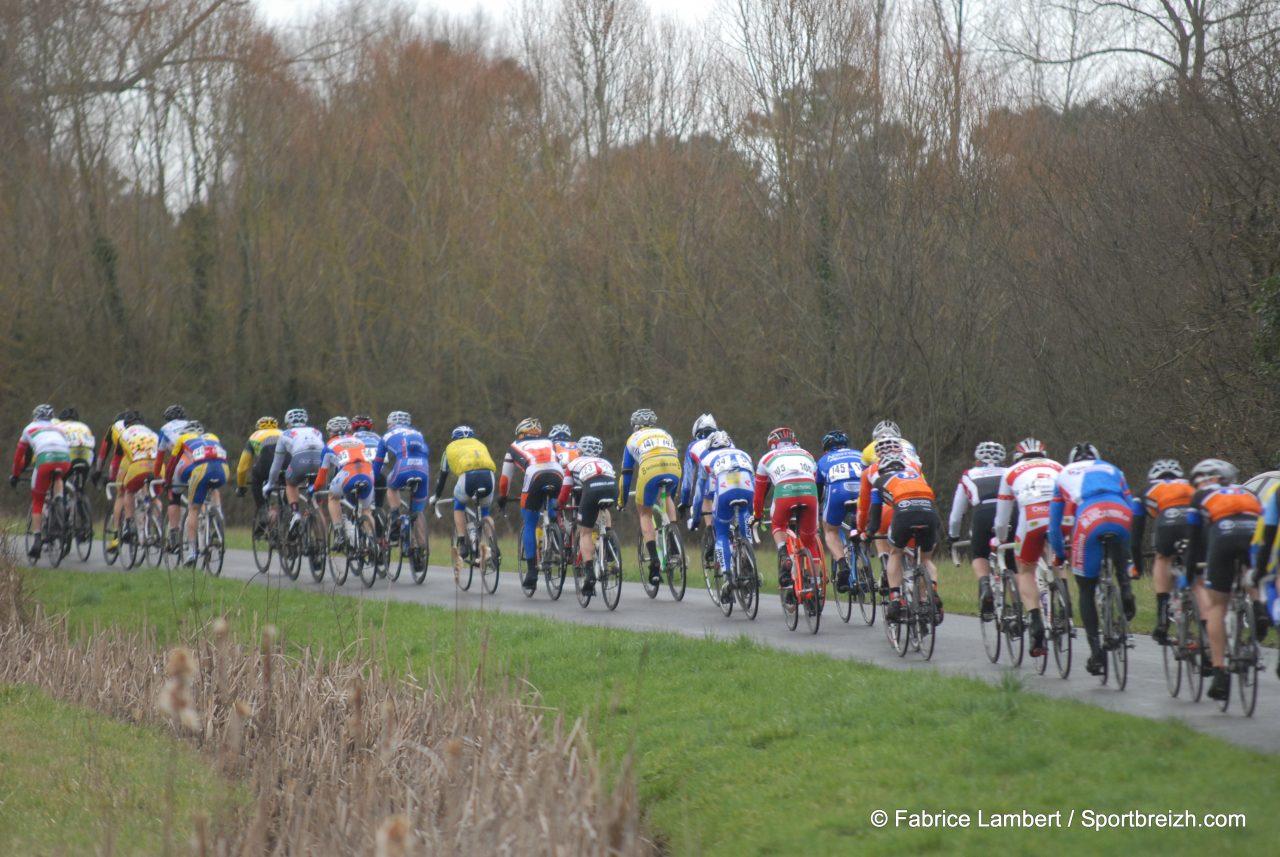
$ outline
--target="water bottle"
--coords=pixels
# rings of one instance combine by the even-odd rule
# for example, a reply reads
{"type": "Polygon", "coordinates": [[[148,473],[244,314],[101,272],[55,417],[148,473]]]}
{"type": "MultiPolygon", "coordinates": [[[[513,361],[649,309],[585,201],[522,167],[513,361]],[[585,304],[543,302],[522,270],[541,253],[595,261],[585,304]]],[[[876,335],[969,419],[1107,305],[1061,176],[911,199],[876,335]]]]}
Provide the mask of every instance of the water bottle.
{"type": "Polygon", "coordinates": [[[1182,620],[1183,610],[1182,599],[1179,593],[1175,593],[1170,596],[1168,611],[1169,623],[1176,626],[1182,620]]]}

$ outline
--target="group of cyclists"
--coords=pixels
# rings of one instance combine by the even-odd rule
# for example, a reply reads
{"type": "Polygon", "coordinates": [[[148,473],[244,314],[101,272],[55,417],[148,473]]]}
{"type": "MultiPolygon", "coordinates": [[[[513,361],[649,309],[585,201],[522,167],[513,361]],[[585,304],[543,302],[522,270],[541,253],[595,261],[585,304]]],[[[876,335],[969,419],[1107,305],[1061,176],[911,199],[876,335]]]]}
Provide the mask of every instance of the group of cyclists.
{"type": "MultiPolygon", "coordinates": [[[[338,546],[352,535],[342,526],[342,499],[369,518],[376,502],[398,511],[404,489],[417,526],[425,527],[424,507],[440,498],[452,475],[455,549],[466,559],[465,510],[473,502],[488,527],[493,502],[503,511],[518,476],[524,586],[530,595],[537,587],[537,528],[544,512],[554,519],[569,507],[580,525],[576,559],[591,592],[596,520],[635,501],[651,585],[661,581],[654,508],[661,506],[667,518],[707,529],[705,562],[725,570],[733,566],[731,531],[766,525],[778,552],[778,584],[785,593],[794,583],[786,536],[792,531],[818,564],[832,557],[837,593],[865,585],[850,571],[855,545],[863,541],[881,558],[887,618],[895,622],[904,609],[902,586],[904,554],[915,549],[933,587],[938,624],[944,617],[933,556],[943,535],[936,495],[926,479],[920,454],[892,420],[877,423],[865,448],[857,449],[843,429],[825,433],[818,456],[805,449],[789,426],[772,429],[758,462],[706,413],[695,419],[684,453],[650,408],[635,410],[617,472],[596,435],[574,437],[568,424],[555,424],[545,435],[540,419],[521,419],[498,467],[488,448],[466,424],[453,429],[431,486],[428,443],[406,410],[391,411],[380,433],[369,415],[333,416],[319,430],[302,407],[286,411],[282,426],[271,415],[258,419],[244,446],[234,476],[237,494],[251,493],[258,508],[282,485],[292,529],[299,527],[301,494],[327,491],[332,537],[338,546]]],[[[1075,578],[1080,614],[1090,649],[1087,671],[1098,675],[1105,668],[1094,596],[1106,555],[1112,562],[1126,615],[1136,611],[1130,578],[1144,571],[1144,539],[1150,518],[1157,613],[1154,640],[1168,641],[1174,555],[1183,553],[1190,578],[1205,571],[1196,588],[1211,651],[1212,699],[1227,693],[1225,613],[1236,575],[1245,567],[1260,639],[1280,616],[1273,583],[1280,538],[1280,494],[1274,488],[1261,500],[1238,482],[1237,468],[1217,458],[1202,460],[1186,475],[1176,459],[1159,459],[1149,468],[1147,488],[1134,497],[1122,472],[1091,443],[1077,443],[1060,464],[1035,437],[1017,443],[1010,463],[1000,442],[981,441],[956,486],[945,535],[954,544],[968,515],[970,555],[982,619],[994,616],[992,559],[998,545],[1012,544],[1018,591],[1029,620],[1032,656],[1043,655],[1046,637],[1036,570],[1046,560],[1071,615],[1069,579],[1075,578]]],[[[159,431],[150,430],[136,409],[117,413],[95,453],[93,434],[71,407],[58,414],[44,403],[36,407],[16,446],[11,484],[31,465],[33,562],[42,550],[38,534],[46,495],[60,495],[68,478],[82,488],[86,477],[115,484],[115,539],[130,522],[137,494],[158,480],[168,501],[169,546],[185,545],[187,563],[195,563],[196,518],[203,503],[220,504],[220,490],[232,479],[223,443],[180,405],[166,407],[159,431]],[[183,496],[190,513],[180,537],[183,496]]],[[[732,575],[723,575],[722,601],[734,598],[732,575]]]]}

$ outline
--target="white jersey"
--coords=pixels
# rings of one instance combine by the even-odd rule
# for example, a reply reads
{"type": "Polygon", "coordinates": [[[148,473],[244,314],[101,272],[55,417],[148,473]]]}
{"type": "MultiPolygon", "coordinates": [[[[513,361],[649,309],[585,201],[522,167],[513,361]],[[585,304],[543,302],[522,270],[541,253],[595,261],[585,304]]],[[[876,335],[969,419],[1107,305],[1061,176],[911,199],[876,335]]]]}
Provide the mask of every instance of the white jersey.
{"type": "Polygon", "coordinates": [[[976,465],[964,471],[959,480],[953,500],[949,520],[949,534],[956,539],[965,512],[970,508],[977,510],[980,506],[996,507],[1001,484],[1006,474],[1006,468],[1000,466],[976,465]]]}
{"type": "Polygon", "coordinates": [[[169,420],[162,426],[158,434],[158,452],[171,453],[175,446],[179,437],[185,433],[185,428],[189,421],[188,418],[169,420]]]}
{"type": "Polygon", "coordinates": [[[64,461],[70,454],[70,447],[67,437],[59,425],[51,421],[39,420],[28,424],[23,430],[20,440],[30,448],[33,462],[41,463],[41,457],[52,456],[64,461]]]}
{"type": "Polygon", "coordinates": [[[998,496],[995,529],[997,536],[1003,540],[1015,507],[1021,510],[1019,532],[1028,532],[1048,525],[1049,507],[1062,467],[1059,463],[1046,458],[1028,458],[1009,467],[1001,482],[998,496]]]}
{"type": "Polygon", "coordinates": [[[753,493],[754,487],[752,476],[754,468],[751,458],[743,451],[732,447],[710,450],[704,453],[701,458],[701,466],[707,478],[707,493],[711,496],[717,496],[723,491],[743,489],[753,493]]]}
{"type": "Polygon", "coordinates": [[[797,445],[778,447],[766,453],[761,459],[756,471],[757,476],[766,478],[774,485],[796,482],[806,482],[816,484],[817,465],[813,457],[806,451],[797,445]]]}
{"type": "Polygon", "coordinates": [[[604,458],[593,456],[581,455],[569,463],[567,470],[572,477],[576,486],[581,486],[590,479],[605,477],[615,479],[616,475],[612,464],[604,458]]]}

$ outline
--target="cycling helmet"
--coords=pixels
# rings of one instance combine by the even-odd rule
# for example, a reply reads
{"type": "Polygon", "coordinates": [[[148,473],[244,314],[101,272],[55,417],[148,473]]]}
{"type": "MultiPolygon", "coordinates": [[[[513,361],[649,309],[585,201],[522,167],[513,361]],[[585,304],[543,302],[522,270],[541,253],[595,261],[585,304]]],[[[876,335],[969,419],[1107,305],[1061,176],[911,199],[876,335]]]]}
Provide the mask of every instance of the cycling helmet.
{"type": "Polygon", "coordinates": [[[1032,437],[1028,437],[1018,443],[1015,447],[1013,459],[1016,462],[1028,457],[1042,457],[1046,456],[1046,450],[1042,442],[1032,437]]]}
{"type": "Polygon", "coordinates": [[[388,428],[393,427],[402,426],[407,427],[411,425],[411,416],[409,412],[401,410],[397,410],[389,413],[386,421],[388,428]]]}
{"type": "Polygon", "coordinates": [[[66,407],[59,414],[59,419],[65,421],[78,421],[79,419],[78,409],[75,407],[66,407]]]}
{"type": "Polygon", "coordinates": [[[374,426],[373,419],[367,415],[361,414],[352,417],[350,421],[352,430],[359,430],[374,431],[374,426]]]}
{"type": "Polygon", "coordinates": [[[32,416],[32,421],[45,421],[52,420],[55,414],[54,407],[50,404],[45,403],[38,405],[33,409],[32,416]]]}
{"type": "Polygon", "coordinates": [[[822,447],[824,452],[836,448],[847,447],[849,443],[849,438],[846,432],[839,430],[834,430],[827,433],[822,440],[822,447]]]}
{"type": "Polygon", "coordinates": [[[1238,476],[1238,471],[1235,466],[1223,460],[1211,458],[1202,461],[1196,464],[1191,473],[1191,480],[1198,488],[1204,481],[1215,480],[1220,484],[1229,484],[1235,482],[1238,476]]]}
{"type": "Polygon", "coordinates": [[[542,432],[542,425],[539,419],[530,417],[520,421],[516,427],[514,436],[518,439],[531,435],[540,436],[542,432]]]}
{"type": "Polygon", "coordinates": [[[273,416],[263,416],[258,419],[255,425],[256,430],[264,430],[277,429],[279,426],[277,419],[273,416]]]}
{"type": "Polygon", "coordinates": [[[184,420],[187,416],[184,407],[178,404],[172,404],[163,411],[162,417],[165,421],[184,420]]]}
{"type": "Polygon", "coordinates": [[[883,437],[901,437],[901,431],[899,427],[893,420],[881,420],[874,428],[872,434],[872,439],[879,439],[883,437]]]}
{"type": "Polygon", "coordinates": [[[901,471],[906,468],[906,463],[903,454],[900,452],[888,452],[880,458],[877,465],[879,474],[883,475],[889,473],[901,471]]]}
{"type": "Polygon", "coordinates": [[[1180,479],[1184,477],[1184,473],[1178,460],[1170,458],[1165,458],[1154,461],[1151,466],[1148,473],[1148,480],[1153,481],[1164,478],[1180,479]]]}
{"type": "Polygon", "coordinates": [[[459,425],[451,432],[451,440],[456,440],[466,438],[471,438],[475,437],[475,432],[470,426],[464,425],[459,425]]]}
{"type": "Polygon", "coordinates": [[[991,466],[999,466],[1004,462],[1006,455],[1006,451],[1001,443],[990,441],[986,441],[978,444],[975,450],[974,455],[975,459],[991,466]]]}
{"type": "Polygon", "coordinates": [[[300,408],[294,408],[286,412],[284,421],[286,427],[291,428],[306,426],[309,421],[309,416],[307,410],[300,408]]]}
{"type": "Polygon", "coordinates": [[[709,413],[704,413],[695,420],[692,429],[692,436],[697,439],[702,439],[707,437],[719,428],[714,417],[709,413]]]}
{"type": "Polygon", "coordinates": [[[732,447],[733,443],[729,434],[726,431],[718,430],[711,433],[707,438],[707,445],[708,449],[720,449],[732,447]]]}
{"type": "Polygon", "coordinates": [[[570,427],[566,424],[556,424],[550,430],[548,437],[553,440],[569,440],[573,437],[570,427]]]}
{"type": "Polygon", "coordinates": [[[770,449],[774,449],[780,445],[785,444],[794,445],[798,443],[794,432],[790,427],[783,426],[774,429],[767,435],[767,444],[770,449]]]}
{"type": "Polygon", "coordinates": [[[351,430],[351,422],[346,416],[335,416],[330,418],[326,424],[326,430],[330,437],[349,434],[351,430]]]}
{"type": "Polygon", "coordinates": [[[1068,456],[1068,464],[1080,461],[1091,460],[1096,461],[1100,459],[1100,454],[1097,448],[1094,444],[1087,442],[1081,442],[1073,446],[1068,456]]]}
{"type": "Polygon", "coordinates": [[[878,439],[875,443],[873,449],[878,460],[886,454],[902,453],[905,451],[901,438],[894,436],[889,436],[878,439]]]}
{"type": "Polygon", "coordinates": [[[604,448],[602,441],[598,438],[594,436],[582,436],[577,442],[578,448],[583,455],[588,456],[598,456],[602,455],[604,448]]]}
{"type": "Polygon", "coordinates": [[[126,427],[142,423],[143,421],[143,416],[141,412],[137,410],[130,410],[124,418],[124,424],[126,427]]]}
{"type": "Polygon", "coordinates": [[[197,420],[190,420],[185,425],[183,429],[183,434],[190,434],[203,435],[205,431],[203,424],[197,420]]]}
{"type": "Polygon", "coordinates": [[[653,410],[646,408],[642,408],[633,412],[631,416],[631,424],[633,429],[656,426],[657,422],[657,415],[653,410]]]}

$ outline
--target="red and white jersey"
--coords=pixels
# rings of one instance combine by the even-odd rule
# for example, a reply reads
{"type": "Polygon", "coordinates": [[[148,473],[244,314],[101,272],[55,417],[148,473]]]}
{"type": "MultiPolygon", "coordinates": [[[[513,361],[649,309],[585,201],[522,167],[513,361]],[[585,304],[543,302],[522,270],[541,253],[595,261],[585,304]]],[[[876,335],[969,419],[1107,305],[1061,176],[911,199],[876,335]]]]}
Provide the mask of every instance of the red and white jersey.
{"type": "Polygon", "coordinates": [[[66,435],[60,426],[51,421],[40,420],[31,423],[26,426],[21,434],[20,445],[24,444],[30,449],[33,459],[39,461],[41,456],[53,454],[67,456],[70,452],[70,446],[66,435]]]}
{"type": "Polygon", "coordinates": [[[816,484],[817,465],[812,455],[797,445],[778,447],[766,453],[760,460],[756,469],[757,480],[766,479],[775,486],[795,482],[806,482],[816,484]]]}
{"type": "Polygon", "coordinates": [[[564,470],[559,461],[554,441],[541,437],[518,439],[510,445],[504,458],[498,494],[499,497],[506,496],[511,480],[517,468],[523,471],[524,475],[521,493],[527,493],[533,477],[542,472],[553,471],[563,476],[564,470]]]}
{"type": "Polygon", "coordinates": [[[1049,506],[1062,468],[1061,464],[1046,458],[1029,458],[1019,462],[1010,467],[1001,482],[998,495],[995,528],[997,535],[1003,539],[1015,508],[1021,509],[1022,516],[1021,530],[1030,531],[1049,525],[1049,506]]]}
{"type": "Polygon", "coordinates": [[[580,486],[591,479],[600,477],[617,478],[612,464],[604,458],[593,456],[585,456],[580,454],[570,462],[567,469],[575,484],[580,486]]]}

